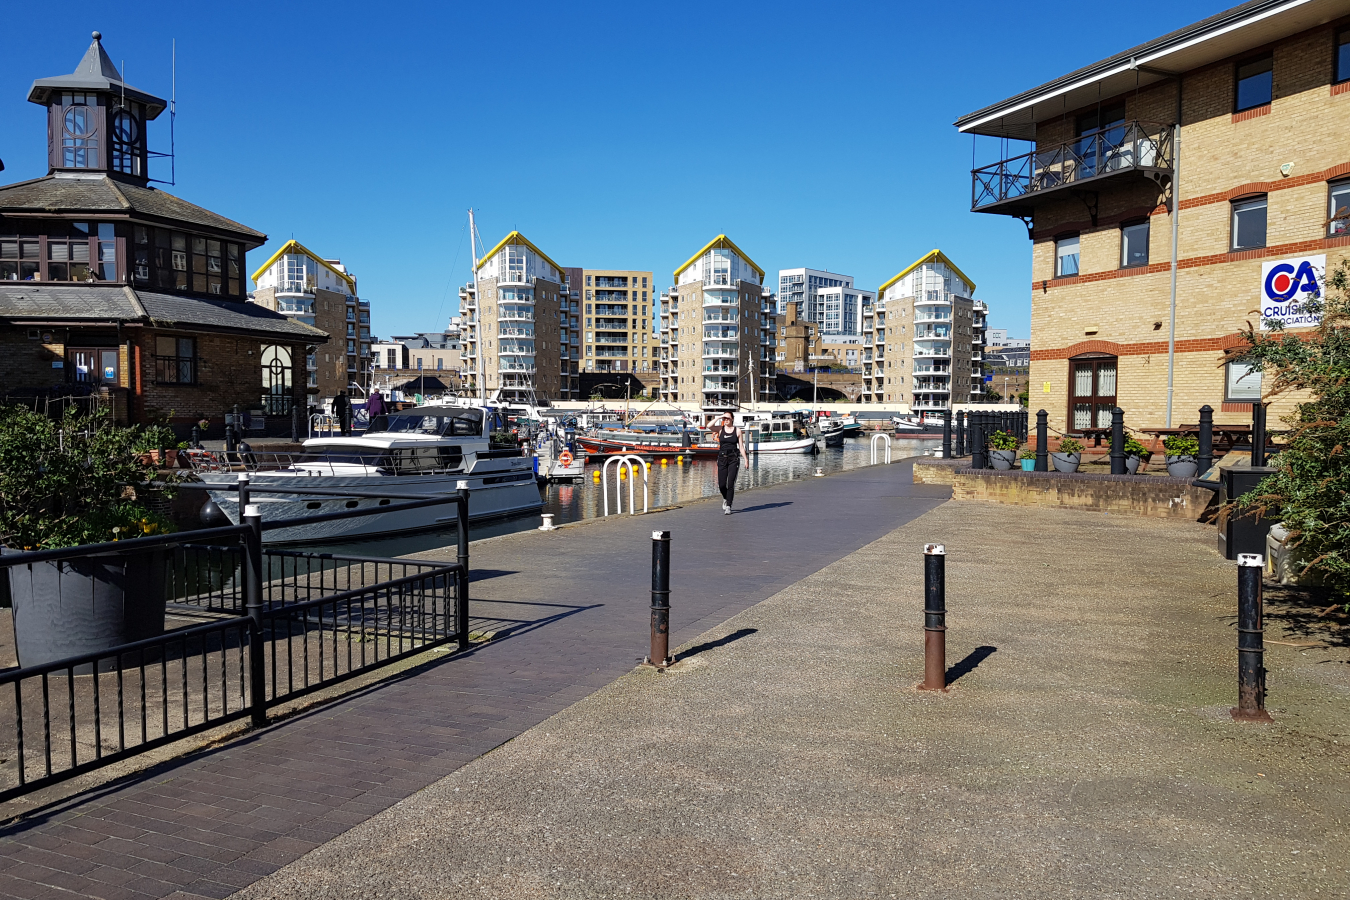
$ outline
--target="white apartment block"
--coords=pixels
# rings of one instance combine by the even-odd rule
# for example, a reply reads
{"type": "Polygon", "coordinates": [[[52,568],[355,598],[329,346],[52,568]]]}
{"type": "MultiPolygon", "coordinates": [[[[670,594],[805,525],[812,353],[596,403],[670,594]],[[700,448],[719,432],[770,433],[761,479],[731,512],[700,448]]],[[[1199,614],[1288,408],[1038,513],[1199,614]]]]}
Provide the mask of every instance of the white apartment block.
{"type": "Polygon", "coordinates": [[[773,294],[763,287],[764,271],[725,235],[718,235],[674,272],[675,286],[663,293],[660,312],[661,399],[683,405],[696,404],[709,416],[774,396],[776,378],[770,349],[773,294]]]}
{"type": "Polygon", "coordinates": [[[462,378],[465,393],[493,399],[531,402],[563,396],[562,375],[571,361],[570,342],[563,337],[569,291],[563,269],[516,230],[487,252],[478,265],[475,281],[460,289],[462,378]]]}
{"type": "Polygon", "coordinates": [[[861,291],[855,287],[853,277],[810,268],[780,269],[776,313],[782,316],[789,304],[797,305],[797,320],[814,324],[823,336],[859,335],[861,331],[861,309],[875,296],[870,292],[861,291]]]}
{"type": "Polygon", "coordinates": [[[882,403],[907,402],[914,412],[938,412],[979,399],[983,382],[982,359],[988,307],[972,297],[976,286],[939,250],[933,250],[879,287],[876,302],[863,309],[863,402],[882,403]]]}

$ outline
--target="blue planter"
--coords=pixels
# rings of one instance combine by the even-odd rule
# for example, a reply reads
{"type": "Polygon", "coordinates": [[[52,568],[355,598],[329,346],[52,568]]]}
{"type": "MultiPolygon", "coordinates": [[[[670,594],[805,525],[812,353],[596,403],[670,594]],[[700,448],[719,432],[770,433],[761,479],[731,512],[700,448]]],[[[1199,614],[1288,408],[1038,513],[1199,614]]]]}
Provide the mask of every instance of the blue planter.
{"type": "Polygon", "coordinates": [[[1035,461],[1034,459],[1020,459],[1021,470],[1027,472],[1034,471],[1035,461]]]}

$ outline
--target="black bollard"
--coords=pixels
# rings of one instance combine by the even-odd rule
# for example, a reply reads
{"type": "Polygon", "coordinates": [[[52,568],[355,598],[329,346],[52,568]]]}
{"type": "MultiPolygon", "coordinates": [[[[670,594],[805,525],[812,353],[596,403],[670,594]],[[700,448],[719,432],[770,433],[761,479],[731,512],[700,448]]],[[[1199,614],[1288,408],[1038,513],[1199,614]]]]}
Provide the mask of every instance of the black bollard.
{"type": "Polygon", "coordinates": [[[945,640],[945,546],[941,544],[925,544],[924,549],[925,600],[925,640],[924,644],[925,666],[925,676],[920,690],[946,691],[945,640]]]}
{"type": "Polygon", "coordinates": [[[955,453],[958,458],[964,458],[966,455],[966,426],[965,428],[966,415],[966,411],[958,411],[956,419],[956,435],[955,433],[956,446],[955,453]]]}
{"type": "Polygon", "coordinates": [[[1263,560],[1261,554],[1238,554],[1238,647],[1239,669],[1239,705],[1229,711],[1234,720],[1250,722],[1270,722],[1271,718],[1264,708],[1265,694],[1265,670],[1263,664],[1263,624],[1262,591],[1263,560]]]}
{"type": "Polygon", "coordinates": [[[1035,471],[1043,472],[1048,471],[1048,413],[1043,409],[1038,411],[1037,416],[1036,447],[1036,459],[1034,467],[1035,471]]]}
{"type": "Polygon", "coordinates": [[[1111,475],[1121,475],[1126,474],[1126,467],[1124,449],[1124,438],[1123,409],[1115,406],[1112,411],[1110,461],[1111,475]]]}
{"type": "Polygon", "coordinates": [[[651,633],[650,640],[650,653],[643,663],[663,670],[674,662],[669,655],[669,619],[670,531],[652,531],[651,633]]]}
{"type": "Polygon", "coordinates": [[[943,434],[942,455],[944,459],[950,459],[952,456],[952,416],[950,409],[944,411],[943,416],[943,434]]]}
{"type": "Polygon", "coordinates": [[[264,618],[263,567],[261,514],[258,506],[247,503],[247,478],[241,475],[239,487],[240,507],[240,523],[249,527],[241,536],[245,610],[249,618],[249,677],[251,720],[254,728],[266,726],[266,682],[264,640],[266,623],[264,618]]]}
{"type": "Polygon", "coordinates": [[[1266,404],[1259,402],[1254,402],[1252,407],[1253,417],[1251,463],[1252,467],[1264,467],[1266,460],[1266,404]]]}
{"type": "Polygon", "coordinates": [[[459,567],[456,589],[456,627],[458,638],[458,648],[465,651],[470,647],[469,618],[469,508],[470,493],[467,480],[460,480],[455,483],[458,500],[456,507],[457,541],[457,560],[459,567]]]}
{"type": "Polygon", "coordinates": [[[977,412],[972,414],[973,423],[971,428],[970,441],[971,468],[981,470],[988,466],[984,450],[987,437],[985,433],[985,414],[977,412]]]}
{"type": "Polygon", "coordinates": [[[1199,447],[1197,457],[1198,473],[1201,478],[1213,465],[1212,439],[1213,435],[1213,408],[1206,404],[1201,407],[1199,413],[1200,419],[1198,441],[1199,447]]]}
{"type": "Polygon", "coordinates": [[[191,431],[191,448],[199,450],[203,448],[200,442],[200,427],[194,424],[191,431]]]}

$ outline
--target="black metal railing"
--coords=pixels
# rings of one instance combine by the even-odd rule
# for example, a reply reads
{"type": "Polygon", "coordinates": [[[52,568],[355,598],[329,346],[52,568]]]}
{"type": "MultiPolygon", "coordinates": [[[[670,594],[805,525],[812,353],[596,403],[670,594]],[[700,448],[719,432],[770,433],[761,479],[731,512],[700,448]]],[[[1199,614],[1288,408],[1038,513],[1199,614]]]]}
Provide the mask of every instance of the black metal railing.
{"type": "Polygon", "coordinates": [[[1171,172],[1173,165],[1173,131],[1171,126],[1135,121],[1077,138],[1072,141],[1037,149],[972,171],[972,211],[1081,183],[1102,176],[1133,170],[1149,172],[1171,172]]]}
{"type": "MultiPolygon", "coordinates": [[[[262,521],[255,508],[237,525],[115,543],[0,555],[0,577],[11,567],[66,562],[94,555],[124,557],[167,550],[166,603],[169,610],[221,617],[215,621],[172,630],[149,638],[59,660],[0,672],[0,802],[247,716],[256,727],[266,722],[267,708],[453,640],[461,650],[468,648],[468,490],[454,493],[387,506],[328,513],[305,520],[262,521]],[[345,518],[450,502],[457,506],[458,550],[456,563],[322,554],[262,548],[262,531],[314,520],[345,518]]],[[[241,507],[248,510],[249,485],[239,487],[241,507]]]]}

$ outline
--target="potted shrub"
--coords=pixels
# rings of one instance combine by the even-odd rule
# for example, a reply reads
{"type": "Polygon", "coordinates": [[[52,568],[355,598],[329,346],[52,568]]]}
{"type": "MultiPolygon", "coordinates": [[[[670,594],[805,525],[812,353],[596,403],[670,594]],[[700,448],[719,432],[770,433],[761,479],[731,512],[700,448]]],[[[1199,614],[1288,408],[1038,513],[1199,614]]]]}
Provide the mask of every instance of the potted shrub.
{"type": "Polygon", "coordinates": [[[135,440],[134,449],[150,463],[171,468],[177,467],[179,451],[186,448],[186,444],[179,441],[175,433],[166,425],[152,425],[143,429],[135,440]]]}
{"type": "Polygon", "coordinates": [[[1125,461],[1128,474],[1136,474],[1142,461],[1151,457],[1151,452],[1144,445],[1132,436],[1126,436],[1124,446],[1125,461]]]}
{"type": "Polygon", "coordinates": [[[1034,470],[1036,459],[1036,452],[1029,448],[1023,450],[1019,455],[1019,460],[1022,471],[1029,472],[1034,470]]]}
{"type": "Polygon", "coordinates": [[[1052,464],[1057,472],[1072,473],[1077,471],[1081,463],[1081,456],[1084,446],[1078,441],[1071,438],[1064,438],[1060,443],[1058,451],[1050,453],[1052,464]]]}
{"type": "Polygon", "coordinates": [[[1186,478],[1194,478],[1199,468],[1196,459],[1199,448],[1198,438],[1191,435],[1171,435],[1164,438],[1165,457],[1168,473],[1171,477],[1186,478]]]}
{"type": "Polygon", "coordinates": [[[989,456],[994,469],[999,470],[1011,470],[1015,461],[1017,448],[1019,443],[1016,435],[1000,430],[994,432],[989,438],[989,456]]]}
{"type": "MultiPolygon", "coordinates": [[[[71,410],[58,422],[24,408],[0,408],[0,553],[107,543],[169,531],[171,523],[148,507],[145,498],[156,468],[135,448],[141,434],[71,410]]],[[[43,562],[8,568],[7,577],[12,601],[16,648],[20,665],[29,666],[99,650],[162,633],[164,627],[167,551],[162,549],[133,555],[104,553],[69,561],[43,562]]]]}

